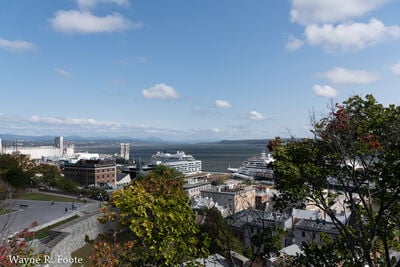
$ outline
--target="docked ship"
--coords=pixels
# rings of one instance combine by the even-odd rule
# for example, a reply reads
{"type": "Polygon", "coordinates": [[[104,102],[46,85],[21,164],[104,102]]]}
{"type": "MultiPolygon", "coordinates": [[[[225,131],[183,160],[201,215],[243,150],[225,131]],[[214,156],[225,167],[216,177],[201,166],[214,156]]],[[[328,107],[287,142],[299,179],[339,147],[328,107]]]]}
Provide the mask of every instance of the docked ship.
{"type": "Polygon", "coordinates": [[[273,171],[270,167],[269,164],[274,161],[273,157],[269,153],[267,154],[264,150],[259,157],[253,157],[249,158],[243,162],[242,166],[238,168],[228,168],[228,171],[232,173],[232,177],[235,178],[250,180],[260,179],[261,180],[269,179],[273,179],[274,175],[273,171]]]}
{"type": "Polygon", "coordinates": [[[174,168],[179,171],[186,175],[196,174],[201,172],[202,166],[202,161],[194,159],[193,155],[189,155],[182,151],[178,151],[174,154],[165,152],[166,151],[160,152],[160,151],[151,156],[151,164],[157,165],[162,164],[174,168]]]}

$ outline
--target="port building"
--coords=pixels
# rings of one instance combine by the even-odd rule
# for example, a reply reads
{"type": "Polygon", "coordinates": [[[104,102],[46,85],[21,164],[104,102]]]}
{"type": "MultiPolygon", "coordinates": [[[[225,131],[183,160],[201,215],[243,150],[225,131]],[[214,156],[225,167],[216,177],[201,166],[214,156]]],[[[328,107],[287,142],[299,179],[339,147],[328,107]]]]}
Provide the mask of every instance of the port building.
{"type": "Polygon", "coordinates": [[[4,144],[0,138],[0,154],[23,154],[29,156],[33,160],[43,159],[47,158],[52,159],[57,159],[65,157],[71,157],[75,153],[75,149],[73,144],[65,145],[64,144],[63,136],[56,136],[54,146],[42,146],[34,147],[22,146],[18,146],[18,143],[16,141],[14,146],[7,147],[2,145],[4,144]]]}

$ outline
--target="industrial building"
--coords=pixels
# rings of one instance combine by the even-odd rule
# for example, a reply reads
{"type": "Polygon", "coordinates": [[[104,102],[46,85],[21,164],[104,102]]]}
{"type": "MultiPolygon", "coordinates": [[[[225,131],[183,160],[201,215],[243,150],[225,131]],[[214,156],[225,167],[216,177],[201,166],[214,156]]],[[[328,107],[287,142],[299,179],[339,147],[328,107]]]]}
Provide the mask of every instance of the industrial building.
{"type": "Polygon", "coordinates": [[[59,159],[65,157],[71,157],[75,153],[75,149],[73,144],[65,145],[64,144],[63,136],[55,137],[55,142],[54,146],[50,146],[28,147],[18,146],[18,142],[13,146],[7,147],[2,145],[2,141],[0,138],[0,154],[23,154],[29,156],[29,158],[33,160],[44,159],[59,159]]]}

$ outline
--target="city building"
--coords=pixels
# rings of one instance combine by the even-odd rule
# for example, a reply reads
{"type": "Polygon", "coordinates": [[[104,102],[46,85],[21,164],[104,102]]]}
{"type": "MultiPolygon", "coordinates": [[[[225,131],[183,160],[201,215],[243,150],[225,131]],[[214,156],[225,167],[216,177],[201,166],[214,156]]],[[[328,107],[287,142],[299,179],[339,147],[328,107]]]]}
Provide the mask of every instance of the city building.
{"type": "Polygon", "coordinates": [[[336,226],[331,222],[323,220],[317,219],[315,220],[311,219],[301,219],[295,224],[293,228],[293,232],[295,244],[300,246],[304,243],[310,244],[311,243],[322,244],[323,242],[321,232],[330,237],[334,238],[338,236],[339,232],[336,226]]]}
{"type": "Polygon", "coordinates": [[[129,160],[130,156],[130,144],[128,143],[121,143],[120,146],[121,150],[120,148],[120,156],[126,160],[129,160]]]}
{"type": "Polygon", "coordinates": [[[198,197],[201,195],[201,191],[206,190],[211,188],[211,184],[208,180],[208,175],[195,175],[191,176],[187,176],[185,179],[185,183],[183,186],[183,190],[189,197],[190,198],[198,197]]]}
{"type": "Polygon", "coordinates": [[[62,171],[65,177],[77,183],[82,186],[94,185],[105,184],[116,185],[116,163],[112,160],[106,159],[86,160],[82,159],[75,163],[65,163],[63,167],[62,171]]]}
{"type": "Polygon", "coordinates": [[[265,266],[267,267],[282,266],[288,266],[287,262],[285,261],[287,257],[296,257],[302,254],[304,254],[300,246],[296,245],[297,244],[293,244],[283,248],[280,250],[278,255],[269,258],[265,256],[265,266]]]}
{"type": "Polygon", "coordinates": [[[8,147],[2,145],[2,141],[0,138],[0,154],[15,154],[17,153],[27,155],[30,159],[34,160],[45,159],[59,159],[65,157],[71,157],[74,153],[74,145],[70,144],[65,146],[64,141],[62,136],[55,137],[55,142],[54,146],[50,146],[28,147],[20,146],[16,140],[15,145],[8,147]]]}
{"type": "Polygon", "coordinates": [[[201,195],[203,198],[207,197],[211,198],[220,205],[229,208],[231,214],[234,214],[240,211],[250,208],[255,208],[255,199],[256,193],[254,188],[250,186],[247,187],[239,185],[230,184],[228,185],[223,185],[215,187],[201,191],[201,195]]]}
{"type": "MultiPolygon", "coordinates": [[[[287,212],[283,213],[252,209],[247,209],[228,217],[227,221],[231,228],[231,229],[236,236],[243,241],[246,247],[251,247],[252,243],[252,237],[263,232],[265,228],[270,227],[278,227],[287,230],[291,229],[292,225],[292,220],[291,213],[287,212]]],[[[284,240],[282,240],[282,244],[284,244],[284,240]]]]}
{"type": "Polygon", "coordinates": [[[166,152],[158,152],[151,157],[151,164],[156,165],[162,164],[175,169],[181,172],[186,175],[196,174],[201,172],[202,166],[202,161],[198,160],[195,160],[193,156],[185,154],[185,152],[181,151],[177,151],[174,155],[166,152]]]}
{"type": "Polygon", "coordinates": [[[120,187],[128,186],[130,184],[131,180],[130,174],[124,173],[120,172],[122,173],[117,173],[116,182],[115,186],[120,187]]]}

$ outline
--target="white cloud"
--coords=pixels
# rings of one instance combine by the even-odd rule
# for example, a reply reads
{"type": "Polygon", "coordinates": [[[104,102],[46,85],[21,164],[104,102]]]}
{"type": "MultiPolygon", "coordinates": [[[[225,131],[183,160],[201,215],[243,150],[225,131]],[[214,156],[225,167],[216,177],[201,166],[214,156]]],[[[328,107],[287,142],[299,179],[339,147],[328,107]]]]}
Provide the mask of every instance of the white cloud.
{"type": "Polygon", "coordinates": [[[179,98],[179,94],[176,92],[174,88],[163,83],[160,83],[160,84],[153,85],[155,86],[149,88],[142,91],[142,95],[146,98],[152,99],[153,98],[164,99],[179,98]]]}
{"type": "Polygon", "coordinates": [[[395,39],[400,38],[400,26],[386,26],[379,20],[373,18],[367,23],[354,23],[342,24],[335,26],[331,24],[325,24],[321,26],[315,24],[307,25],[304,33],[309,44],[313,46],[321,45],[325,50],[330,51],[336,50],[338,49],[344,51],[356,51],[361,50],[367,47],[370,47],[389,39],[395,39]]]}
{"type": "Polygon", "coordinates": [[[264,120],[267,118],[264,115],[256,111],[252,111],[247,115],[247,119],[251,120],[255,120],[259,121],[264,120]]]}
{"type": "Polygon", "coordinates": [[[111,122],[105,121],[101,121],[89,118],[90,119],[84,118],[66,118],[52,117],[48,117],[32,116],[27,120],[30,122],[38,123],[53,124],[72,125],[79,126],[94,126],[113,127],[117,127],[122,126],[118,123],[111,122]]]}
{"type": "Polygon", "coordinates": [[[36,46],[32,43],[21,40],[15,40],[13,41],[5,39],[0,38],[0,48],[13,52],[19,52],[35,50],[36,48],[36,46]]]}
{"type": "Polygon", "coordinates": [[[400,61],[399,63],[392,65],[391,68],[392,73],[396,75],[400,75],[400,61]]]}
{"type": "Polygon", "coordinates": [[[286,49],[290,51],[293,51],[298,49],[302,46],[303,46],[304,43],[305,42],[291,35],[289,35],[288,40],[288,41],[285,46],[286,49]]]}
{"type": "Polygon", "coordinates": [[[106,3],[115,4],[119,6],[129,6],[129,1],[127,0],[77,0],[77,3],[80,9],[82,10],[86,10],[94,8],[100,3],[106,3]]]}
{"type": "Polygon", "coordinates": [[[230,108],[233,106],[230,103],[224,100],[216,100],[215,103],[214,103],[217,108],[228,109],[226,108],[230,108]]]}
{"type": "Polygon", "coordinates": [[[315,95],[323,97],[336,97],[338,94],[337,90],[327,85],[322,86],[318,85],[314,85],[313,87],[313,91],[315,95]]]}
{"type": "Polygon", "coordinates": [[[53,69],[53,71],[60,75],[64,76],[66,78],[71,79],[72,77],[72,75],[68,72],[66,70],[60,69],[53,69]]]}
{"type": "Polygon", "coordinates": [[[359,84],[367,84],[371,83],[375,81],[379,78],[376,74],[362,70],[353,70],[337,67],[327,72],[321,74],[322,76],[326,78],[330,81],[337,84],[344,84],[348,83],[359,84]]]}
{"type": "Polygon", "coordinates": [[[101,17],[102,16],[96,16],[89,12],[85,11],[72,10],[70,11],[60,11],[56,12],[54,17],[49,20],[52,27],[57,31],[68,33],[93,33],[108,32],[123,31],[127,30],[131,28],[139,28],[144,25],[140,22],[134,23],[124,17],[118,13],[115,13],[101,17]]]}
{"type": "Polygon", "coordinates": [[[378,8],[389,0],[292,0],[292,4],[290,14],[291,20],[302,25],[325,23],[343,22],[353,18],[361,17],[363,15],[378,8]]]}

